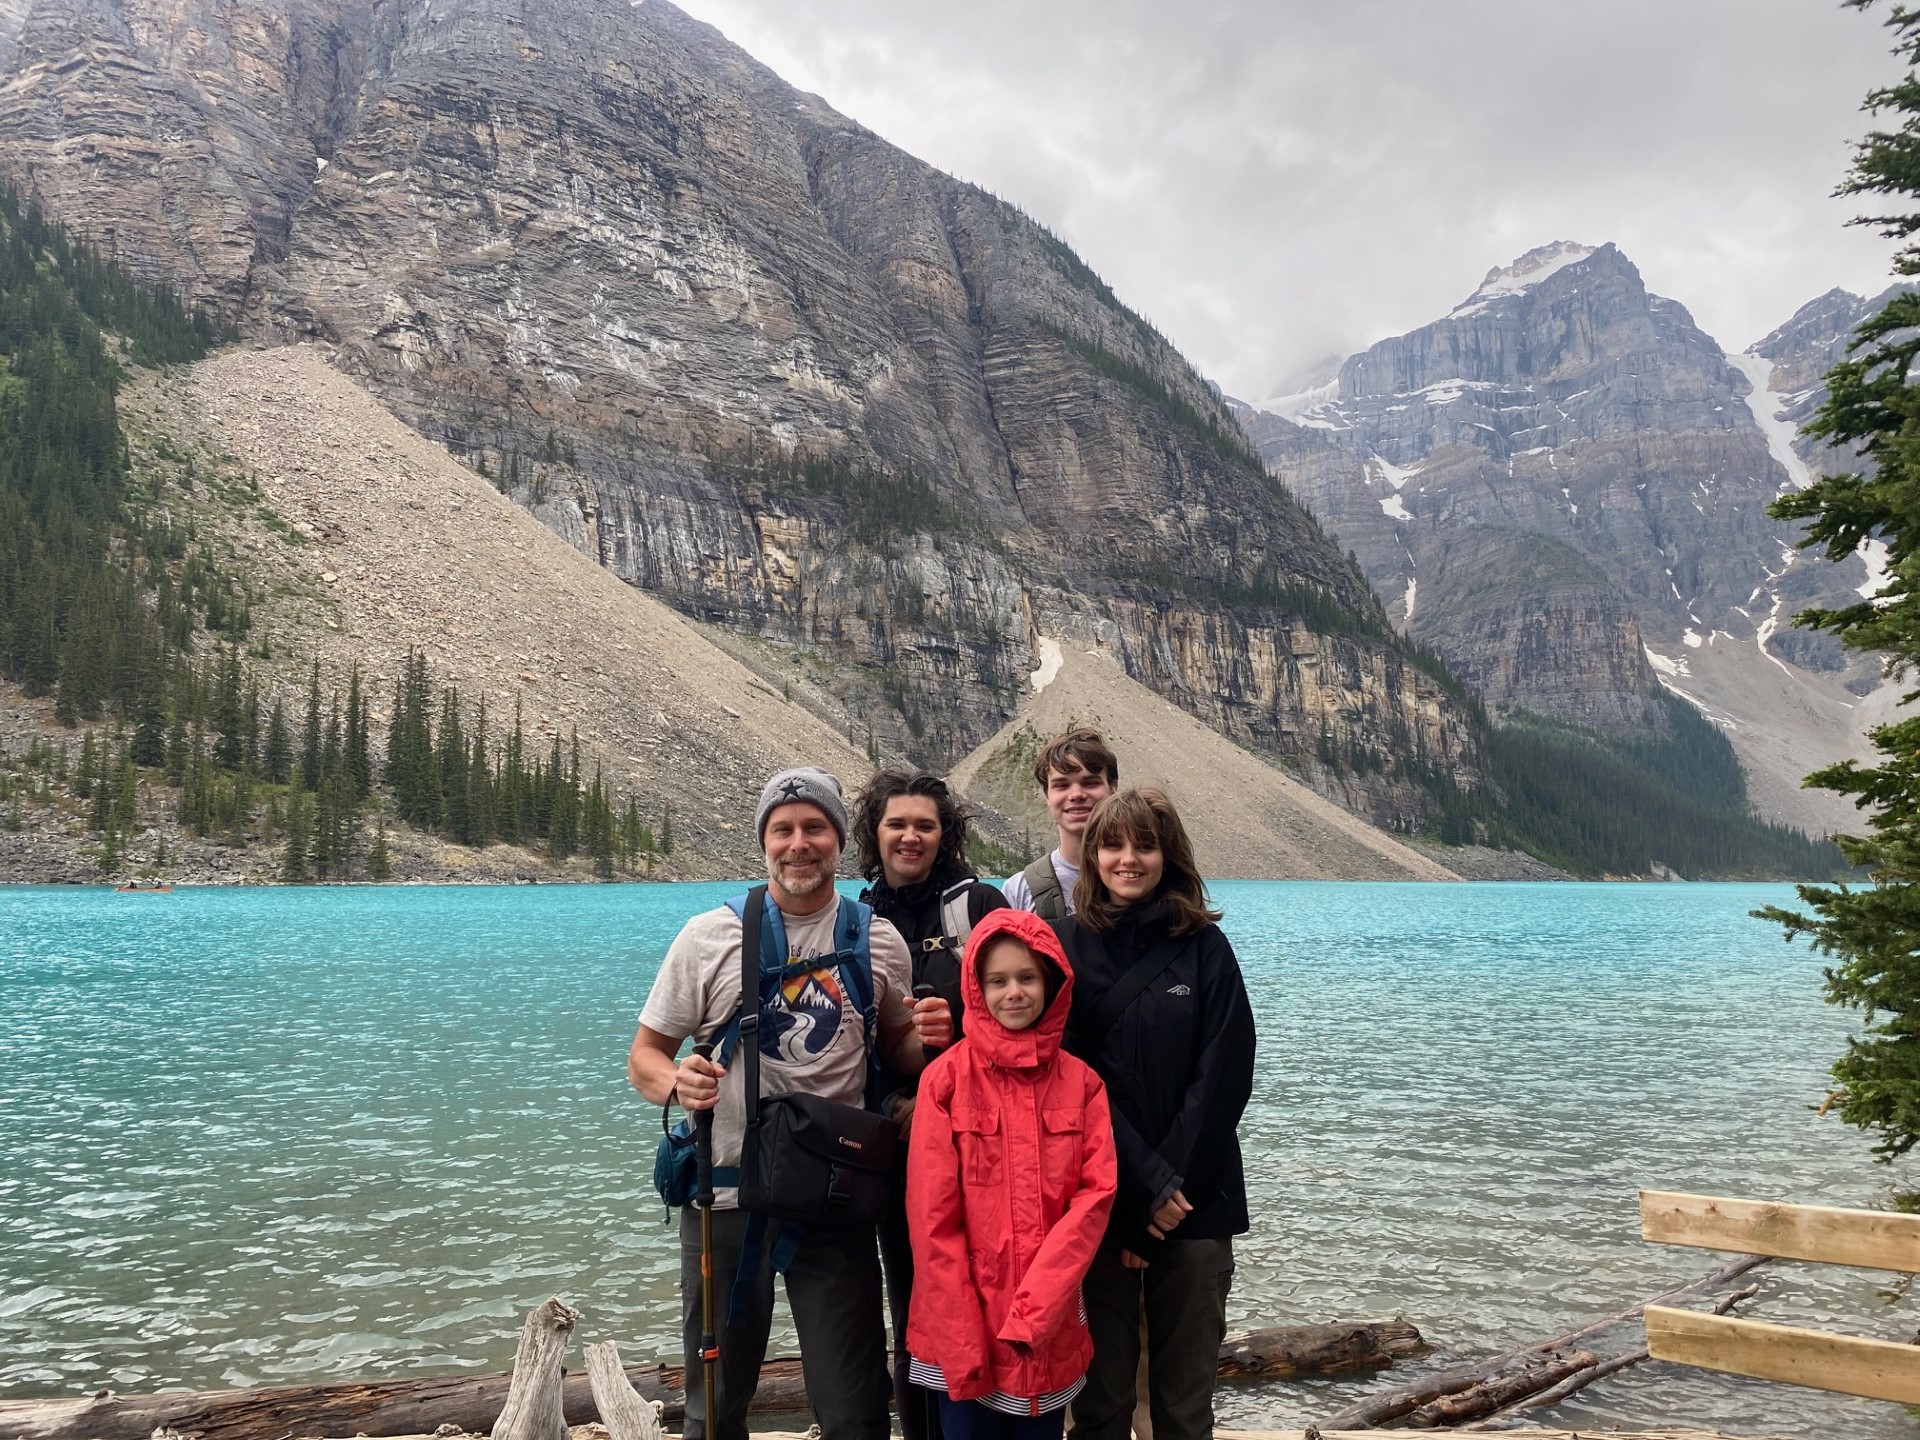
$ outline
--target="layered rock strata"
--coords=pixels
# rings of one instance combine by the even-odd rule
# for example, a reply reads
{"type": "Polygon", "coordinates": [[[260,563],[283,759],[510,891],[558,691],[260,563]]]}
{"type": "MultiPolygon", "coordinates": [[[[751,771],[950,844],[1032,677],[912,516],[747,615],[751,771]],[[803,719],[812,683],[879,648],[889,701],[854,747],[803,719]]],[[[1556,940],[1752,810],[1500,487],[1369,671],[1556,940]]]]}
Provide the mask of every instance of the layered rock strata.
{"type": "Polygon", "coordinates": [[[1540,249],[1495,272],[1447,318],[1379,344],[1343,364],[1334,394],[1293,414],[1261,416],[1255,428],[1270,461],[1356,552],[1382,595],[1403,597],[1397,618],[1469,673],[1512,676],[1489,696],[1629,733],[1657,722],[1656,676],[1640,652],[1643,642],[1662,652],[1703,644],[1715,632],[1752,636],[1749,597],[1791,532],[1765,517],[1765,505],[1789,482],[1744,399],[1751,384],[1678,304],[1647,293],[1636,269],[1616,248],[1561,244],[1540,249]],[[1554,591],[1578,591],[1586,601],[1536,606],[1555,642],[1540,648],[1541,626],[1487,628],[1454,611],[1477,595],[1498,608],[1511,605],[1510,585],[1441,591],[1448,553],[1463,534],[1476,554],[1490,545],[1486,529],[1548,540],[1528,557],[1527,571],[1554,591]],[[1532,660],[1488,652],[1474,638],[1533,634],[1532,660]],[[1299,461],[1317,442],[1348,461],[1299,461]]]}
{"type": "Polygon", "coordinates": [[[1361,576],[1247,449],[1231,417],[1180,356],[1056,239],[1001,201],[923,165],[804,94],[662,0],[396,0],[379,6],[263,0],[218,9],[186,0],[29,0],[0,102],[0,166],[70,224],[253,333],[325,342],[345,370],[607,568],[692,615],[818,655],[884,743],[939,764],[961,755],[1011,713],[1039,630],[1079,636],[1215,727],[1290,761],[1330,792],[1341,780],[1318,761],[1321,735],[1378,762],[1354,799],[1379,819],[1419,814],[1418,769],[1446,766],[1472,784],[1470,723],[1392,635],[1361,576]]]}
{"type": "Polygon", "coordinates": [[[1808,768],[1857,749],[1859,728],[1840,683],[1871,691],[1878,667],[1844,659],[1832,644],[1790,626],[1798,608],[1848,599],[1868,577],[1860,558],[1836,566],[1795,550],[1796,528],[1768,519],[1765,508],[1783,490],[1806,483],[1805,442],[1794,425],[1817,405],[1817,380],[1869,303],[1841,294],[1823,297],[1749,354],[1727,355],[1676,302],[1651,294],[1618,248],[1559,242],[1497,269],[1447,317],[1351,357],[1318,384],[1240,412],[1268,464],[1356,554],[1397,625],[1436,650],[1496,705],[1523,707],[1631,739],[1660,731],[1659,686],[1687,695],[1730,734],[1768,814],[1825,829],[1846,822],[1832,807],[1802,797],[1797,780],[1808,768]]]}

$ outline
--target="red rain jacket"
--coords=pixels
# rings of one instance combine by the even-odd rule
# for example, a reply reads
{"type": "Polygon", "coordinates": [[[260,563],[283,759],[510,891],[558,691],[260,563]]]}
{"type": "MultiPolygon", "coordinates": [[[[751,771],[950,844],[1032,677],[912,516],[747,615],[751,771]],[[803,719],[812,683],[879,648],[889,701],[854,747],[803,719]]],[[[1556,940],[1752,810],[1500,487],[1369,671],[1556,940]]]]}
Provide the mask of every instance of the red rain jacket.
{"type": "Polygon", "coordinates": [[[915,1272],[906,1342],[912,1357],[941,1367],[953,1399],[971,1401],[993,1392],[1034,1398],[1067,1387],[1087,1371],[1093,1349],[1081,1302],[1081,1283],[1104,1233],[1116,1188],[1116,1152],[1105,1088],[1091,1067],[1060,1048],[1071,1007],[1072,972],[1056,935],[1037,915],[1010,909],[988,913],[969,935],[960,977],[966,1013],[965,1037],[928,1066],[921,1079],[909,1142],[907,1205],[915,1272]],[[1010,1031],[986,1014],[976,966],[981,948],[1011,934],[1059,971],[1061,987],[1039,1019],[1025,1031],[1010,1031]]]}

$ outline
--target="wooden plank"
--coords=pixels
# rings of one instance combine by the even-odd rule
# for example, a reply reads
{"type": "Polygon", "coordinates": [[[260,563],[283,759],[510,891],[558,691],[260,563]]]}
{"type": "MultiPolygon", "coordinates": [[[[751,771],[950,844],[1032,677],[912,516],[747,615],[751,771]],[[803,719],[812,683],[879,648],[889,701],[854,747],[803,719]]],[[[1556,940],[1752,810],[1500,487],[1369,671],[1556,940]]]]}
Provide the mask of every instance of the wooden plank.
{"type": "Polygon", "coordinates": [[[1920,1274],[1920,1215],[1767,1202],[1644,1190],[1640,1194],[1642,1235],[1648,1242],[1760,1254],[1788,1259],[1920,1274]]]}
{"type": "Polygon", "coordinates": [[[1896,1403],[1920,1404],[1920,1346],[1844,1335],[1650,1305],[1645,1312],[1649,1354],[1655,1359],[1896,1403]]]}

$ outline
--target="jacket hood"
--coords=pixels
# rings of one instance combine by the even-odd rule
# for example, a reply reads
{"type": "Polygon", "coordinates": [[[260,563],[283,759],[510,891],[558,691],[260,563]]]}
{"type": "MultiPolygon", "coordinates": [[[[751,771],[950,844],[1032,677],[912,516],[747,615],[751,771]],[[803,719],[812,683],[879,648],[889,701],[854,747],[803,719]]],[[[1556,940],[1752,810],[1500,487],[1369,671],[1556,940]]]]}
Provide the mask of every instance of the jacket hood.
{"type": "Polygon", "coordinates": [[[966,1041],[994,1065],[1015,1068],[1049,1065],[1059,1051],[1070,1014],[1074,976],[1060,941],[1046,921],[1031,912],[1009,908],[991,911],[971,930],[964,953],[960,979],[966,1016],[966,1041]],[[1056,971],[1060,984],[1041,1016],[1024,1031],[1009,1031],[987,1012],[978,976],[978,958],[985,947],[1006,936],[1020,941],[1056,971]]]}

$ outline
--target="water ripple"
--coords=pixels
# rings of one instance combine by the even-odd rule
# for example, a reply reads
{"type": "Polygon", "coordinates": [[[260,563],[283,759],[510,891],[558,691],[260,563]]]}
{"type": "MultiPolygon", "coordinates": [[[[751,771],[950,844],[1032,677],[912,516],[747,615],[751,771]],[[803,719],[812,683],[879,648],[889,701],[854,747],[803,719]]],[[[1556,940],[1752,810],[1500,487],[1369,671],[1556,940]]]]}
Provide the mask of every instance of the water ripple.
{"type": "MultiPolygon", "coordinates": [[[[523,1311],[555,1292],[584,1308],[586,1336],[615,1338],[634,1359],[677,1351],[677,1246],[649,1186],[659,1116],[625,1086],[623,1054],[659,958],[684,917],[731,894],[732,886],[179,891],[168,898],[70,890],[0,890],[0,983],[9,1022],[0,1087],[0,1395],[279,1382],[507,1366],[523,1311]]],[[[1643,1185],[1861,1204],[1883,1180],[1856,1135],[1809,1112],[1847,1026],[1818,1002],[1819,963],[1746,915],[1780,887],[1289,885],[1220,884],[1259,1018],[1261,1079],[1244,1135],[1257,1221],[1240,1245],[1232,1318],[1247,1325],[1404,1313],[1442,1347],[1432,1367],[1545,1336],[1707,1271],[1714,1258],[1640,1243],[1634,1192],[1643,1185]]],[[[1916,1433],[1897,1409],[1650,1364],[1601,1383],[1554,1416],[1565,1423],[1668,1422],[1879,1440],[1916,1433]]],[[[1871,1277],[1803,1265],[1760,1271],[1766,1318],[1903,1338],[1913,1322],[1877,1304],[1871,1277]]],[[[1222,1422],[1297,1425],[1409,1371],[1385,1378],[1276,1384],[1227,1392],[1222,1422]]]]}

